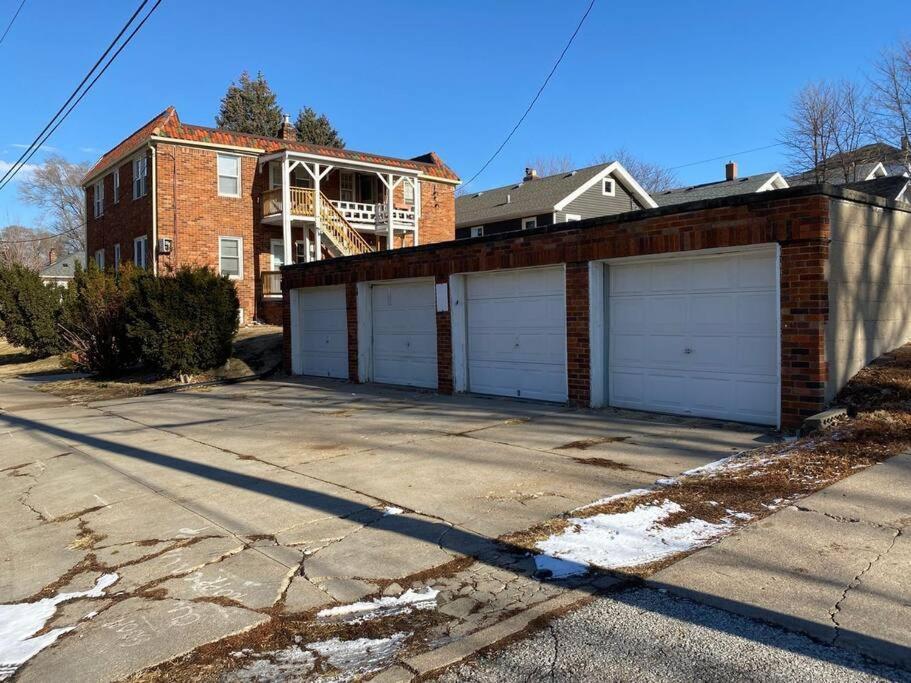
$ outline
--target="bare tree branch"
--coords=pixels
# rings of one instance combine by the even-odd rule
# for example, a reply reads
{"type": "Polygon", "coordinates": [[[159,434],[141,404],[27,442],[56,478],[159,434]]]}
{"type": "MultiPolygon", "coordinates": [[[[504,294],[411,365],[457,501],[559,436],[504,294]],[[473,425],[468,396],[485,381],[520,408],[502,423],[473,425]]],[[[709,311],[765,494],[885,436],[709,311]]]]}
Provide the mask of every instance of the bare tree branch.
{"type": "Polygon", "coordinates": [[[539,156],[527,162],[526,167],[536,170],[539,176],[547,176],[567,173],[573,170],[573,161],[569,155],[552,155],[550,156],[539,156]]]}
{"type": "Polygon", "coordinates": [[[890,144],[898,143],[902,151],[901,160],[907,171],[911,174],[911,145],[908,140],[911,136],[911,41],[903,41],[895,49],[883,53],[880,58],[874,65],[874,73],[871,80],[877,139],[890,144]]]}
{"type": "Polygon", "coordinates": [[[54,155],[49,157],[24,179],[20,181],[20,196],[24,202],[34,205],[43,211],[42,221],[53,233],[67,233],[63,249],[68,253],[85,250],[86,246],[84,225],[86,221],[85,195],[81,185],[82,178],[89,169],[89,164],[81,163],[71,163],[59,156],[54,155]]]}
{"type": "Polygon", "coordinates": [[[658,164],[643,160],[635,156],[625,148],[619,148],[610,155],[602,154],[593,159],[593,163],[606,163],[612,161],[618,161],[648,193],[659,193],[670,189],[679,184],[676,173],[672,170],[658,164]]]}
{"type": "Polygon", "coordinates": [[[62,253],[64,238],[53,234],[45,230],[33,230],[20,225],[10,225],[0,229],[0,265],[19,264],[32,269],[39,269],[49,264],[52,249],[58,255],[62,253]]]}

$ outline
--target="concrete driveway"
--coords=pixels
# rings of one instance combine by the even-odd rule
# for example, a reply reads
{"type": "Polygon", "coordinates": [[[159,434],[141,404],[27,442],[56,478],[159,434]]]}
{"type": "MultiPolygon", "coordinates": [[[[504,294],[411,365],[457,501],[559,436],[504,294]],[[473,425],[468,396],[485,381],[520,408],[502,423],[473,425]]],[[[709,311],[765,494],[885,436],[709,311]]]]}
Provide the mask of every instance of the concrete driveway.
{"type": "Polygon", "coordinates": [[[41,597],[60,601],[44,628],[71,628],[19,669],[21,680],[49,680],[65,675],[74,680],[116,680],[227,636],[253,628],[266,629],[279,615],[302,614],[379,595],[394,597],[432,584],[428,578],[462,574],[434,583],[439,614],[453,620],[437,629],[440,638],[466,634],[554,595],[555,587],[514,583],[522,559],[484,563],[499,535],[518,531],[593,500],[645,485],[768,440],[760,430],[700,421],[608,411],[582,411],[547,405],[310,381],[269,381],[77,406],[34,390],[34,381],[12,380],[0,384],[0,515],[0,603],[25,603],[41,597]],[[483,559],[479,565],[454,562],[468,555],[483,559]]]}

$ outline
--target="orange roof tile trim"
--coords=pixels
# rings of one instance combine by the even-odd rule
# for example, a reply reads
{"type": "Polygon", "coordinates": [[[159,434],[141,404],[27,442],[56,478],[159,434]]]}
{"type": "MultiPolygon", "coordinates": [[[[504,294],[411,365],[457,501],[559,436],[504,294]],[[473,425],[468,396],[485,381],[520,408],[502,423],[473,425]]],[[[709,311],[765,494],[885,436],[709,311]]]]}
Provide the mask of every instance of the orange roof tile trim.
{"type": "Polygon", "coordinates": [[[422,156],[433,159],[433,163],[411,159],[402,159],[349,150],[326,147],[268,137],[252,135],[181,123],[174,107],[168,108],[105,154],[85,176],[84,181],[92,177],[101,170],[130,154],[138,145],[154,136],[186,141],[255,149],[270,153],[284,150],[375,164],[380,164],[416,170],[428,176],[457,182],[460,178],[433,152],[422,156]]]}

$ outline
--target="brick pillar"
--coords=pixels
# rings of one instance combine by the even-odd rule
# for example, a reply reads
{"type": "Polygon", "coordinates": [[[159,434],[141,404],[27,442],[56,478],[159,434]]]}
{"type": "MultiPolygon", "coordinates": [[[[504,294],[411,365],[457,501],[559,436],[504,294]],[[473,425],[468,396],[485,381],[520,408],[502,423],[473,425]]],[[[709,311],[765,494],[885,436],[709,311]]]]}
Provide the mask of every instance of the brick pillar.
{"type": "Polygon", "coordinates": [[[781,341],[782,429],[798,428],[805,418],[824,408],[827,370],[825,334],[828,317],[828,293],[827,270],[829,247],[827,239],[816,239],[781,246],[781,341]]]}
{"type": "Polygon", "coordinates": [[[282,289],[282,309],[281,314],[283,342],[283,369],[285,373],[292,374],[291,345],[291,319],[290,290],[284,287],[282,289]]]}
{"type": "Polygon", "coordinates": [[[591,397],[590,374],[589,309],[589,262],[566,263],[566,333],[567,353],[568,397],[570,404],[581,406],[589,406],[591,397]]]}
{"type": "Polygon", "coordinates": [[[359,382],[358,368],[358,338],[357,334],[358,330],[357,309],[357,285],[353,283],[346,284],[346,303],[347,325],[348,347],[348,366],[349,380],[356,383],[359,382]]]}
{"type": "MultiPolygon", "coordinates": [[[[451,314],[448,310],[444,312],[436,311],[438,372],[438,392],[444,394],[453,394],[452,359],[452,337],[451,314]]],[[[436,284],[446,284],[448,290],[448,275],[437,275],[436,284]]]]}

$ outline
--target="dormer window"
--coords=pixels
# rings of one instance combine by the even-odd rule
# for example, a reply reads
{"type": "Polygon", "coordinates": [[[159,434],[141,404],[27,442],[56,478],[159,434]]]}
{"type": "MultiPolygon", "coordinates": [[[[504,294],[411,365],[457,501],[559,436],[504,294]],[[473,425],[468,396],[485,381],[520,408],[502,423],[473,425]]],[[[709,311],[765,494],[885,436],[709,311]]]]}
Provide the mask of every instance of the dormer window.
{"type": "Polygon", "coordinates": [[[602,196],[615,196],[615,181],[611,178],[602,178],[602,196]]]}

